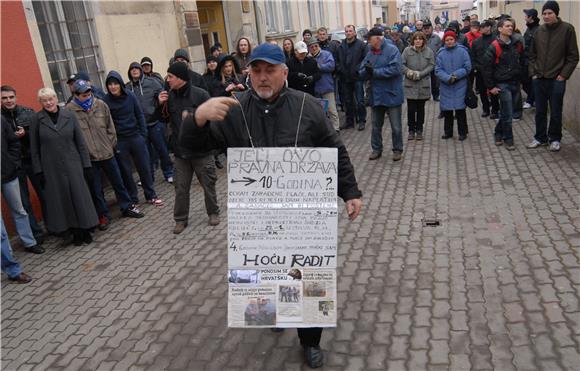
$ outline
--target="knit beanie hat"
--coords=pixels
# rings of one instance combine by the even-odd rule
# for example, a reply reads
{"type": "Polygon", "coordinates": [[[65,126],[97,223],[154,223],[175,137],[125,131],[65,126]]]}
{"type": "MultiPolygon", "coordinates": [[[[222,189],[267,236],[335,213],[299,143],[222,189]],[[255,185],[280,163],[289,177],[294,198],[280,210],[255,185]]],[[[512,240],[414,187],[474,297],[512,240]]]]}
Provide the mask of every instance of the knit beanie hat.
{"type": "Polygon", "coordinates": [[[167,70],[167,72],[172,74],[179,78],[180,79],[185,81],[189,81],[189,76],[188,67],[186,63],[180,62],[174,62],[167,70]]]}
{"type": "Polygon", "coordinates": [[[456,41],[457,37],[456,33],[450,30],[449,30],[444,33],[443,41],[444,40],[448,37],[453,37],[456,41]]]}
{"type": "Polygon", "coordinates": [[[542,8],[542,13],[547,9],[551,10],[557,15],[555,16],[559,16],[560,7],[557,1],[554,1],[550,0],[545,3],[542,8]]]}
{"type": "Polygon", "coordinates": [[[178,58],[182,58],[186,60],[188,62],[190,62],[189,54],[187,50],[182,48],[183,49],[177,49],[174,54],[174,58],[176,59],[178,58]]]}

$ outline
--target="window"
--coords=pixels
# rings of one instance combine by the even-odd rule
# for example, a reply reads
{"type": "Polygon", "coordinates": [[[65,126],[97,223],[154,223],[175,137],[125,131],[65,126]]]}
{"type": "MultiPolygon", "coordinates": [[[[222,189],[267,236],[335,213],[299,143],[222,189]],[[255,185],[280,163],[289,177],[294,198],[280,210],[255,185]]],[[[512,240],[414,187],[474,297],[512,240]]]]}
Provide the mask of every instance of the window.
{"type": "Polygon", "coordinates": [[[291,23],[292,18],[291,9],[290,5],[289,0],[282,0],[282,6],[283,26],[283,31],[287,32],[288,31],[292,31],[292,21],[291,23]]]}
{"type": "Polygon", "coordinates": [[[309,18],[309,27],[316,26],[317,22],[316,21],[316,8],[313,0],[307,0],[307,7],[309,18]]]}
{"type": "Polygon", "coordinates": [[[326,18],[325,17],[324,7],[324,3],[322,0],[318,0],[318,4],[319,16],[320,24],[316,24],[319,26],[324,24],[322,24],[326,18]]]}
{"type": "Polygon", "coordinates": [[[263,3],[265,4],[266,20],[267,32],[278,32],[277,17],[276,10],[276,6],[274,2],[274,0],[267,0],[263,3]]]}
{"type": "Polygon", "coordinates": [[[102,78],[104,73],[94,30],[94,21],[90,4],[79,1],[33,1],[33,7],[54,88],[60,101],[65,101],[71,95],[66,82],[71,74],[83,71],[88,73],[94,85],[102,88],[102,78]]]}

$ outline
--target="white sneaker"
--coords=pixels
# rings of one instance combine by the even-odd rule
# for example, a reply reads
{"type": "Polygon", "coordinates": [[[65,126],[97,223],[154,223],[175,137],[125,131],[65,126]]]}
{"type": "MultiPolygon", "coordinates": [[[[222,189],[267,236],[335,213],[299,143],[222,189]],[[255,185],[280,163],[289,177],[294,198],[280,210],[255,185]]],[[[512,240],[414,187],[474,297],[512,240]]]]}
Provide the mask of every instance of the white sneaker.
{"type": "Polygon", "coordinates": [[[512,122],[518,122],[522,119],[519,118],[512,118],[512,122]]]}
{"type": "Polygon", "coordinates": [[[549,149],[549,150],[553,152],[557,152],[561,149],[561,145],[559,141],[554,141],[550,144],[549,149]]]}
{"type": "Polygon", "coordinates": [[[174,178],[172,177],[168,177],[167,180],[168,183],[173,184],[174,180],[174,178]]]}
{"type": "Polygon", "coordinates": [[[532,108],[532,105],[530,103],[526,102],[525,102],[522,107],[524,108],[522,109],[528,109],[532,108]]]}
{"type": "Polygon", "coordinates": [[[533,149],[537,148],[541,146],[545,146],[548,144],[546,143],[542,143],[534,139],[532,142],[527,145],[528,150],[529,149],[533,149]]]}

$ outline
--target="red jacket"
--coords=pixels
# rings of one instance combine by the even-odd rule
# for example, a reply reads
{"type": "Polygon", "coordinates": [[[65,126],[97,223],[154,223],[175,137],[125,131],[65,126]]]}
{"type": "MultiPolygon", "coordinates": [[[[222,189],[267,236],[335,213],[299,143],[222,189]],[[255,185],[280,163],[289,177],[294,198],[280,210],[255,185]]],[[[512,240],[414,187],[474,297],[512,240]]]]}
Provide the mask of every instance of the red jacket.
{"type": "Polygon", "coordinates": [[[470,32],[466,33],[465,35],[468,40],[470,49],[472,46],[472,44],[474,40],[482,36],[483,35],[479,32],[474,33],[470,32]]]}

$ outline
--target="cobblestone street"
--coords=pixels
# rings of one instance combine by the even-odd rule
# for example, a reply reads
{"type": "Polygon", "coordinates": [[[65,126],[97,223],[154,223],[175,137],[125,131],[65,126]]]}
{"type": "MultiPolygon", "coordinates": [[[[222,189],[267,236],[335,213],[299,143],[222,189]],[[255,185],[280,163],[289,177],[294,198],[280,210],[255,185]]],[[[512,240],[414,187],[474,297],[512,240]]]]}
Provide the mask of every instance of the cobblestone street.
{"type": "MultiPolygon", "coordinates": [[[[384,128],[385,151],[379,160],[370,162],[370,111],[366,131],[346,130],[341,134],[348,147],[364,197],[363,211],[357,221],[349,222],[340,200],[338,284],[338,328],[323,331],[322,344],[326,357],[325,370],[578,370],[580,366],[580,143],[565,132],[560,153],[549,152],[546,147],[528,151],[524,146],[534,137],[533,110],[525,110],[523,120],[514,123],[515,152],[493,145],[493,120],[479,118],[481,110],[468,110],[469,137],[465,142],[441,140],[443,121],[437,119],[439,107],[429,101],[424,142],[406,141],[403,160],[395,163],[390,158],[391,137],[388,121],[384,128]],[[424,226],[424,218],[440,220],[440,226],[424,226]]],[[[227,223],[225,170],[219,170],[218,194],[223,220],[218,227],[208,227],[200,184],[193,186],[189,226],[181,235],[173,235],[173,190],[157,171],[157,190],[166,206],[140,205],[146,216],[141,219],[114,219],[108,231],[95,233],[95,244],[81,247],[63,246],[54,236],[47,242],[45,255],[30,255],[17,248],[15,254],[34,281],[27,285],[11,284],[2,276],[2,370],[306,370],[295,329],[276,334],[268,330],[243,330],[226,328],[227,296],[227,223]]]]}

